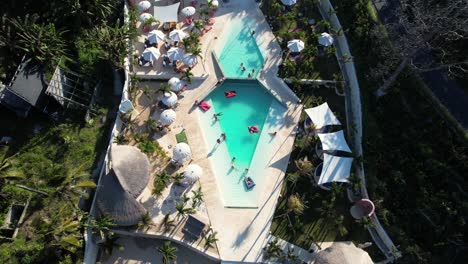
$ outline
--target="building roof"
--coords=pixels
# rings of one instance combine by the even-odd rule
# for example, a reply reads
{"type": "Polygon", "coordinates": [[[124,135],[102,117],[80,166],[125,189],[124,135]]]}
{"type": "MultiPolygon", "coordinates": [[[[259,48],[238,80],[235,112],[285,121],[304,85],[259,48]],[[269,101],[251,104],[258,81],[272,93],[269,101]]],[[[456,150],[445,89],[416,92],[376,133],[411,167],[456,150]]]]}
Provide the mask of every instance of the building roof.
{"type": "Polygon", "coordinates": [[[23,62],[18,68],[17,73],[8,87],[9,90],[15,94],[20,97],[25,101],[34,106],[41,103],[41,100],[44,95],[44,89],[46,88],[46,84],[43,80],[43,72],[36,66],[31,65],[27,62],[23,62]]]}
{"type": "Polygon", "coordinates": [[[146,155],[140,151],[137,147],[125,145],[112,145],[111,150],[111,154],[112,168],[123,189],[136,198],[138,197],[147,185],[150,178],[150,163],[146,155]]]}
{"type": "Polygon", "coordinates": [[[368,253],[362,249],[357,247],[353,243],[339,242],[335,242],[332,246],[321,251],[315,254],[313,264],[374,264],[368,253]]]}
{"type": "Polygon", "coordinates": [[[97,194],[97,205],[100,213],[113,219],[114,223],[119,226],[130,226],[137,225],[141,219],[142,214],[146,213],[146,209],[128,192],[124,191],[113,170],[110,170],[110,172],[102,177],[101,181],[101,185],[97,194]]]}
{"type": "Polygon", "coordinates": [[[110,158],[112,163],[111,168],[107,174],[102,177],[97,197],[97,202],[98,208],[101,214],[111,217],[118,226],[130,226],[138,224],[146,210],[136,199],[146,187],[150,178],[150,164],[148,158],[137,148],[133,146],[119,145],[112,145],[110,158]]]}

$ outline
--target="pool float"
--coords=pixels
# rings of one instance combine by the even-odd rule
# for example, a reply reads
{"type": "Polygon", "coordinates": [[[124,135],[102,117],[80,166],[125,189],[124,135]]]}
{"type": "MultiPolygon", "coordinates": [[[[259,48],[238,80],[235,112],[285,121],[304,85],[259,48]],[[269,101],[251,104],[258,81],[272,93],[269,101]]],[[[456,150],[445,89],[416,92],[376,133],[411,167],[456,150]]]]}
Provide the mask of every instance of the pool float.
{"type": "Polygon", "coordinates": [[[251,177],[244,177],[244,182],[246,186],[247,189],[250,190],[256,185],[252,179],[251,177]]]}
{"type": "Polygon", "coordinates": [[[206,102],[204,101],[200,101],[202,102],[198,103],[198,107],[204,111],[206,112],[207,111],[212,107],[206,102]]]}
{"type": "Polygon", "coordinates": [[[235,97],[237,95],[236,91],[225,91],[224,94],[225,92],[225,97],[228,98],[235,97]]]}
{"type": "Polygon", "coordinates": [[[249,126],[248,129],[250,134],[257,133],[259,132],[259,130],[258,126],[249,126]]]}

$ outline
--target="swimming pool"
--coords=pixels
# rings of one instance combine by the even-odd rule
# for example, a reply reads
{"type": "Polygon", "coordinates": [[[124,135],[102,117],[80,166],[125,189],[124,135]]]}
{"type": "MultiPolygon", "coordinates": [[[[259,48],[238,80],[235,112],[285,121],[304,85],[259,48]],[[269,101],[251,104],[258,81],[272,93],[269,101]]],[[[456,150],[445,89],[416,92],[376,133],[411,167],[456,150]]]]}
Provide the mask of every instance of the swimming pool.
{"type": "Polygon", "coordinates": [[[200,117],[204,136],[210,149],[208,156],[212,159],[214,170],[222,195],[225,207],[256,207],[257,193],[262,185],[262,169],[267,167],[270,144],[272,137],[269,133],[277,129],[278,114],[286,109],[265,89],[256,81],[228,80],[218,87],[205,98],[213,107],[207,112],[200,112],[200,117]],[[257,185],[251,190],[246,189],[243,180],[246,175],[251,177],[257,185]],[[249,134],[248,126],[258,126],[260,133],[249,134]],[[226,133],[226,140],[220,144],[216,144],[216,139],[220,137],[221,133],[226,133]],[[237,95],[232,98],[226,98],[224,91],[236,91],[237,95]],[[221,114],[217,123],[213,117],[215,113],[221,114]],[[236,161],[231,163],[234,156],[236,161]]]}
{"type": "Polygon", "coordinates": [[[230,25],[229,30],[226,30],[224,34],[229,34],[229,37],[223,49],[219,58],[220,63],[226,78],[248,78],[250,72],[251,78],[255,78],[263,66],[264,59],[254,38],[251,34],[252,30],[249,26],[241,21],[234,22],[230,25]],[[240,66],[242,62],[244,68],[245,66],[245,70],[244,72],[240,66]],[[253,75],[251,70],[255,70],[253,75]]]}

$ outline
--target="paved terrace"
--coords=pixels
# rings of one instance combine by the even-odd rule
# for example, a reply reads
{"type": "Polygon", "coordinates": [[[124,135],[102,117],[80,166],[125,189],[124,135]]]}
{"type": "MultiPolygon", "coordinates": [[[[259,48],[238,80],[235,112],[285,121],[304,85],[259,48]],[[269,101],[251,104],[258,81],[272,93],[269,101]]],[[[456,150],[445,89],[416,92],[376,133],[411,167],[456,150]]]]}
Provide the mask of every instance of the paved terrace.
{"type": "MultiPolygon", "coordinates": [[[[262,249],[267,242],[269,230],[281,187],[284,173],[287,167],[291,150],[294,142],[296,130],[302,108],[298,103],[298,99],[276,75],[281,56],[281,50],[263,16],[254,1],[233,1],[226,3],[220,2],[220,7],[215,16],[216,22],[212,30],[205,34],[202,39],[203,61],[194,68],[195,75],[202,78],[196,78],[179,101],[179,105],[176,109],[177,119],[170,132],[158,139],[161,146],[166,149],[168,153],[172,153],[170,147],[175,145],[175,134],[185,129],[187,133],[189,143],[192,149],[193,163],[198,164],[204,168],[204,174],[200,181],[205,197],[206,212],[213,230],[217,231],[219,240],[217,244],[221,260],[232,261],[257,262],[261,261],[262,249]],[[214,87],[218,78],[215,73],[211,52],[217,48],[222,50],[223,34],[228,34],[229,22],[233,19],[244,19],[254,24],[252,29],[256,31],[257,42],[266,60],[264,70],[259,74],[259,79],[287,108],[278,127],[278,133],[271,144],[276,151],[271,152],[270,165],[263,170],[262,176],[268,178],[263,185],[255,188],[263,188],[259,193],[257,209],[241,209],[225,208],[222,202],[220,190],[216,177],[213,173],[212,160],[206,157],[212,147],[204,137],[198,119],[198,115],[203,113],[193,107],[194,101],[204,98],[214,87]],[[201,74],[198,69],[204,69],[201,74]]],[[[154,72],[149,72],[148,78],[154,78],[155,74],[162,78],[172,78],[172,74],[157,73],[158,68],[154,68],[154,72]]],[[[137,108],[140,112],[149,111],[148,102],[139,99],[137,108]]],[[[151,115],[159,116],[157,112],[142,113],[140,124],[151,115]]],[[[148,84],[156,90],[158,83],[144,83],[140,85],[148,84]]]]}

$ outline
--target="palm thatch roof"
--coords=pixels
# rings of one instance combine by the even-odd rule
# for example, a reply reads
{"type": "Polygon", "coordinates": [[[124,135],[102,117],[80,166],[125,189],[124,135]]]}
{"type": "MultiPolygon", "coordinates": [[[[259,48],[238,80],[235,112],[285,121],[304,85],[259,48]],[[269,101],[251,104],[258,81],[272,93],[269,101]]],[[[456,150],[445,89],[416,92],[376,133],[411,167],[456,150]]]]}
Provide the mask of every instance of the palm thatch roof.
{"type": "Polygon", "coordinates": [[[123,189],[129,193],[135,198],[139,196],[146,186],[150,178],[150,163],[146,155],[140,151],[137,147],[124,145],[113,145],[111,149],[111,154],[112,168],[123,189]]]}
{"type": "Polygon", "coordinates": [[[123,189],[112,169],[108,174],[104,175],[100,182],[102,186],[97,194],[97,203],[100,214],[110,217],[117,226],[130,226],[137,225],[141,219],[142,214],[146,213],[146,209],[130,194],[123,189]]]}
{"type": "Polygon", "coordinates": [[[139,223],[142,214],[146,213],[146,210],[136,199],[141,193],[147,185],[150,178],[150,164],[148,158],[138,148],[131,146],[123,146],[113,145],[111,149],[111,156],[112,166],[108,173],[102,177],[100,187],[97,193],[97,203],[100,214],[111,217],[118,226],[131,226],[139,223]]]}
{"type": "Polygon", "coordinates": [[[316,254],[314,258],[313,264],[374,264],[368,253],[362,249],[357,247],[352,243],[339,242],[335,242],[332,246],[321,251],[316,254]]]}

